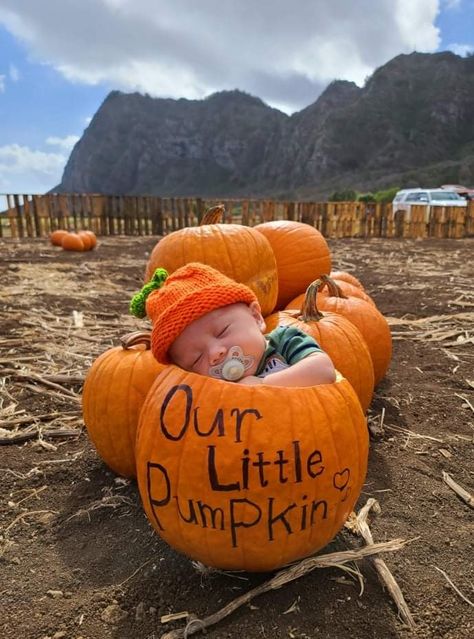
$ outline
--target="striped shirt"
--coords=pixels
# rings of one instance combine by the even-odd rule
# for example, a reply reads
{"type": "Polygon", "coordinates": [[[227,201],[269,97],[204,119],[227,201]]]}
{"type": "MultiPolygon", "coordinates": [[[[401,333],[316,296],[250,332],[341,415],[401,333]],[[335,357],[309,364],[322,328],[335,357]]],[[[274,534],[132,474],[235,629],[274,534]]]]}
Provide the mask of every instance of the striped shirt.
{"type": "Polygon", "coordinates": [[[255,376],[262,377],[280,371],[296,363],[311,354],[323,352],[317,342],[307,334],[295,327],[278,327],[266,335],[267,345],[265,352],[259,364],[255,376]]]}

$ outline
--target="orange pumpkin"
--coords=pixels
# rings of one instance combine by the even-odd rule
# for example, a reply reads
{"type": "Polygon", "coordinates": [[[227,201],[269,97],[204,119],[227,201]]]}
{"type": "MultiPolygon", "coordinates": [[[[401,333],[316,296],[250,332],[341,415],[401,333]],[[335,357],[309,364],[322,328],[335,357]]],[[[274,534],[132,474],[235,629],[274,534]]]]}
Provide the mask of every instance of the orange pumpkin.
{"type": "Polygon", "coordinates": [[[266,328],[268,332],[279,326],[295,326],[313,337],[321,347],[330,357],[336,369],[350,382],[356,393],[365,412],[369,406],[372,398],[374,386],[374,374],[371,356],[366,343],[359,330],[347,319],[340,314],[328,312],[323,314],[318,310],[317,303],[320,288],[322,284],[319,280],[312,283],[308,288],[301,305],[301,310],[286,310],[275,313],[265,318],[266,328]]]}
{"type": "Polygon", "coordinates": [[[348,282],[350,284],[359,288],[365,292],[365,289],[361,282],[352,274],[348,272],[344,271],[332,271],[329,275],[331,279],[348,282]]]}
{"type": "Polygon", "coordinates": [[[136,475],[135,466],[135,443],[139,414],[147,393],[155,379],[164,367],[155,360],[150,349],[150,334],[141,332],[135,332],[122,337],[122,345],[107,350],[95,360],[85,379],[82,400],[84,420],[89,436],[103,461],[115,472],[122,476],[131,477],[136,475]]]}
{"type": "Polygon", "coordinates": [[[331,272],[331,258],[328,245],[321,233],[314,227],[299,222],[283,220],[277,220],[260,224],[253,227],[267,238],[273,250],[276,260],[278,275],[278,295],[276,310],[281,310],[297,295],[306,289],[310,283],[322,275],[331,272]]]}
{"type": "Polygon", "coordinates": [[[352,296],[346,297],[334,280],[327,278],[326,282],[329,292],[328,297],[323,297],[318,301],[319,309],[323,311],[329,311],[341,314],[352,322],[357,327],[364,338],[370,352],[374,368],[374,374],[375,386],[384,376],[390,363],[392,352],[392,340],[389,325],[384,317],[375,306],[361,299],[352,296]]]}
{"type": "Polygon", "coordinates": [[[304,388],[300,387],[245,386],[190,373],[169,365],[155,380],[141,411],[136,447],[137,479],[144,509],[155,530],[175,549],[207,565],[231,570],[270,571],[311,554],[329,543],[343,525],[358,498],[366,473],[368,449],[368,430],[359,402],[350,384],[340,375],[335,383],[304,388]]]}
{"type": "MultiPolygon", "coordinates": [[[[357,297],[375,306],[375,302],[365,291],[354,285],[344,280],[339,280],[335,279],[334,281],[337,283],[344,295],[349,296],[357,297]]],[[[321,290],[322,296],[329,296],[328,288],[326,287],[321,290]]],[[[322,276],[323,284],[325,281],[325,276],[322,276]]]]}
{"type": "Polygon", "coordinates": [[[68,231],[63,229],[59,229],[54,231],[50,234],[50,240],[52,245],[58,246],[62,246],[62,240],[64,236],[68,234],[68,231]]]}
{"type": "MultiPolygon", "coordinates": [[[[343,280],[334,280],[342,292],[346,297],[353,296],[363,300],[375,306],[375,303],[367,293],[359,288],[343,280]]],[[[306,293],[302,293],[289,302],[285,309],[300,309],[304,301],[306,293]]],[[[320,299],[329,296],[329,290],[327,286],[322,286],[318,293],[320,299]]],[[[323,285],[326,281],[324,274],[321,278],[323,285]]]]}
{"type": "Polygon", "coordinates": [[[269,314],[274,308],[278,292],[278,282],[275,258],[271,247],[265,237],[252,228],[236,224],[224,224],[218,223],[224,211],[223,205],[211,209],[206,213],[200,226],[181,229],[162,238],[153,249],[147,265],[145,280],[150,280],[156,268],[163,267],[170,273],[191,262],[200,262],[213,267],[238,282],[245,284],[257,295],[263,314],[269,314]]]}
{"type": "Polygon", "coordinates": [[[93,247],[93,240],[92,238],[87,232],[83,231],[79,231],[78,234],[81,239],[82,239],[84,247],[84,250],[91,250],[93,247]]]}
{"type": "Polygon", "coordinates": [[[67,233],[62,239],[61,244],[63,249],[71,251],[84,251],[84,244],[82,238],[76,233],[67,233]]]}
{"type": "Polygon", "coordinates": [[[93,231],[89,230],[85,230],[81,232],[81,233],[89,236],[91,241],[91,249],[95,248],[97,244],[97,239],[96,235],[93,231]]]}

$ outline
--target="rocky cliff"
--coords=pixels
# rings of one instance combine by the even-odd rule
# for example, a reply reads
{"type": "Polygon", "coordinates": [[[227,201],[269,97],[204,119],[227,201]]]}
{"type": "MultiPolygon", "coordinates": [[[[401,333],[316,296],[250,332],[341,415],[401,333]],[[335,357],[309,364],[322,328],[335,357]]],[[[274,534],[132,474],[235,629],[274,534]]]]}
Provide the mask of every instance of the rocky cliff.
{"type": "Polygon", "coordinates": [[[474,182],[474,57],[464,58],[446,53],[400,55],[375,71],[362,89],[350,82],[336,81],[329,85],[314,104],[290,116],[268,106],[259,99],[236,90],[217,93],[202,101],[157,99],[137,94],[110,93],[101,106],[72,152],[57,191],[133,194],[228,196],[323,197],[332,190],[350,187],[361,190],[412,185],[436,186],[444,182],[474,182]]]}

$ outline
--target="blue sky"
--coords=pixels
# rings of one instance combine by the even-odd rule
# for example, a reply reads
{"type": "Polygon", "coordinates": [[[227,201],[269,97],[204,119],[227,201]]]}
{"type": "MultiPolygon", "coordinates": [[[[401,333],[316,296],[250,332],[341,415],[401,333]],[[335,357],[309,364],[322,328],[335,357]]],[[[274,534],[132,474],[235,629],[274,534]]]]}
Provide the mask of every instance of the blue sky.
{"type": "Polygon", "coordinates": [[[378,67],[402,52],[451,50],[460,55],[474,50],[474,0],[293,0],[198,0],[17,0],[0,0],[0,193],[43,193],[60,182],[64,166],[74,145],[111,89],[138,91],[159,97],[200,99],[217,90],[240,88],[289,113],[309,105],[334,78],[352,80],[359,84],[378,67]]]}

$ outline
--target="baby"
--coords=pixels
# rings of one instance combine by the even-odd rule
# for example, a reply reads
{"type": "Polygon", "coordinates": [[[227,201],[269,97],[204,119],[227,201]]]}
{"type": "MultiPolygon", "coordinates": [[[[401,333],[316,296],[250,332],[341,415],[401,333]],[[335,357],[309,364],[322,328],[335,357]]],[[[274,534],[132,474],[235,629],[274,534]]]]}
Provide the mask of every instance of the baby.
{"type": "Polygon", "coordinates": [[[293,327],[279,327],[265,336],[265,322],[255,294],[246,286],[232,280],[211,267],[198,263],[190,263],[170,275],[163,269],[157,269],[152,279],[131,301],[130,309],[133,314],[142,317],[147,314],[153,323],[151,345],[154,356],[161,363],[173,363],[187,371],[248,385],[263,384],[277,386],[309,386],[335,382],[335,369],[329,357],[309,335],[293,327]]]}

